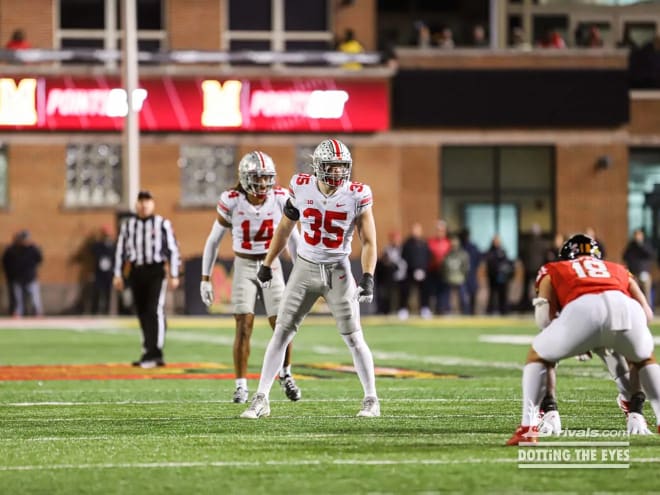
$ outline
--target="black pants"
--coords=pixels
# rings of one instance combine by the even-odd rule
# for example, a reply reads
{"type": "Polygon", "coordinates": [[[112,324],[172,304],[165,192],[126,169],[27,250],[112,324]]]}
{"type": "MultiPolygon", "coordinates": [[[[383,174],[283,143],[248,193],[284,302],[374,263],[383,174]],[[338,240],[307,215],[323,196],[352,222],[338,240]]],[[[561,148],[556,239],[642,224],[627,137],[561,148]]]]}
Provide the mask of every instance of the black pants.
{"type": "Polygon", "coordinates": [[[130,278],[130,283],[133,294],[133,298],[143,337],[143,354],[140,360],[162,359],[165,340],[166,322],[164,309],[166,292],[167,288],[165,282],[165,272],[163,264],[152,264],[150,265],[134,266],[131,271],[130,278]]]}

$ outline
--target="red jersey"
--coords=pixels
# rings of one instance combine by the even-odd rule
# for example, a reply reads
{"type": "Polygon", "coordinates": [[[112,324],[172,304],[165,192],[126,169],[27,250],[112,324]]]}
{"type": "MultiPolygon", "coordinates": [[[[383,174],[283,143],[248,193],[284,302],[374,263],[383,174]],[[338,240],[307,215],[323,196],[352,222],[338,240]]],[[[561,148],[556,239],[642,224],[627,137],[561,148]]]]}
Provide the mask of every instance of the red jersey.
{"type": "Polygon", "coordinates": [[[594,294],[617,289],[630,297],[629,286],[630,273],[623,265],[598,259],[590,256],[582,256],[574,260],[550,262],[542,266],[537,274],[536,283],[537,292],[541,281],[546,275],[550,275],[552,286],[557,296],[559,306],[563,307],[573,300],[585,294],[594,294]]]}

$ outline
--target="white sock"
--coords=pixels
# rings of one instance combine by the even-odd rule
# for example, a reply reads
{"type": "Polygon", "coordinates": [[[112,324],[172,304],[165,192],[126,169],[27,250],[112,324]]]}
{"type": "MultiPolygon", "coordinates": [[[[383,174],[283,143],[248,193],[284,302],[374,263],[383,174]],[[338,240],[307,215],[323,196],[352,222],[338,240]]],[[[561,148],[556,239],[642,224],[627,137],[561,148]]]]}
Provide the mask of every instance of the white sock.
{"type": "Polygon", "coordinates": [[[657,362],[643,367],[639,370],[640,383],[651,405],[656,417],[656,424],[660,425],[660,366],[657,362]]]}
{"type": "Polygon", "coordinates": [[[283,366],[280,371],[278,375],[282,378],[286,376],[291,375],[291,365],[287,365],[289,366],[283,366]]]}
{"type": "Polygon", "coordinates": [[[248,391],[247,380],[246,378],[237,378],[235,381],[237,389],[238,387],[242,388],[248,391]]]}
{"type": "Polygon", "coordinates": [[[262,366],[261,374],[257,390],[257,393],[263,393],[268,397],[276,375],[283,364],[286,348],[295,335],[294,331],[289,332],[286,336],[282,328],[277,324],[266,349],[262,366]]]}
{"type": "Polygon", "coordinates": [[[365,397],[369,396],[376,397],[375,375],[373,357],[369,347],[364,339],[362,331],[360,330],[351,334],[342,335],[351,352],[355,369],[363,388],[365,397]]]}
{"type": "Polygon", "coordinates": [[[522,415],[521,426],[535,426],[537,422],[537,417],[540,403],[544,396],[547,382],[547,369],[545,364],[538,362],[532,362],[525,365],[523,369],[522,384],[522,415]]]}

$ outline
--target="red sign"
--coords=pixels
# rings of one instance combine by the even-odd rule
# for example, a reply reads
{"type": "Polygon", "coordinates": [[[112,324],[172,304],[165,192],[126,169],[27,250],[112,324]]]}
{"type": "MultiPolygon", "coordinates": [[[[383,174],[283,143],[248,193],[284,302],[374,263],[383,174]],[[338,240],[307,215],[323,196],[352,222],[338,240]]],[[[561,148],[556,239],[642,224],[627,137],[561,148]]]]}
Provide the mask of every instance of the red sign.
{"type": "MultiPolygon", "coordinates": [[[[294,80],[221,80],[209,78],[163,78],[142,80],[132,96],[132,107],[139,112],[141,131],[188,131],[341,132],[365,132],[387,130],[389,126],[389,97],[387,81],[344,81],[328,79],[294,80]]],[[[28,129],[62,131],[80,130],[101,131],[121,131],[128,107],[126,95],[118,80],[101,77],[90,79],[62,78],[0,78],[0,128],[22,130],[28,129]]]]}

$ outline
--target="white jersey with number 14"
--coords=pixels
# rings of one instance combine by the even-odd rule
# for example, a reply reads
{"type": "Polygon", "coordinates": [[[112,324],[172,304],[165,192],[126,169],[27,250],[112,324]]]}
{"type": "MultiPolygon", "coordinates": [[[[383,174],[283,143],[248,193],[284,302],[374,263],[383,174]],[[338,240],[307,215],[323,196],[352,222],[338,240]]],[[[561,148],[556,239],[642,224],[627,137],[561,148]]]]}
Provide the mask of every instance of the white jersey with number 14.
{"type": "Polygon", "coordinates": [[[281,219],[283,208],[289,196],[287,191],[280,187],[274,187],[267,195],[265,202],[260,205],[254,205],[249,202],[245,194],[232,188],[222,193],[217,204],[217,211],[226,221],[232,225],[232,246],[234,252],[253,255],[262,255],[267,252],[275,230],[281,219]]]}
{"type": "Polygon", "coordinates": [[[341,260],[350,254],[352,240],[356,218],[366,209],[371,207],[373,203],[372,191],[368,185],[356,182],[344,182],[331,196],[326,196],[319,190],[316,177],[308,174],[297,174],[292,177],[289,190],[291,197],[291,202],[300,213],[301,233],[302,239],[298,246],[298,255],[307,260],[318,263],[333,263],[341,260]]]}

